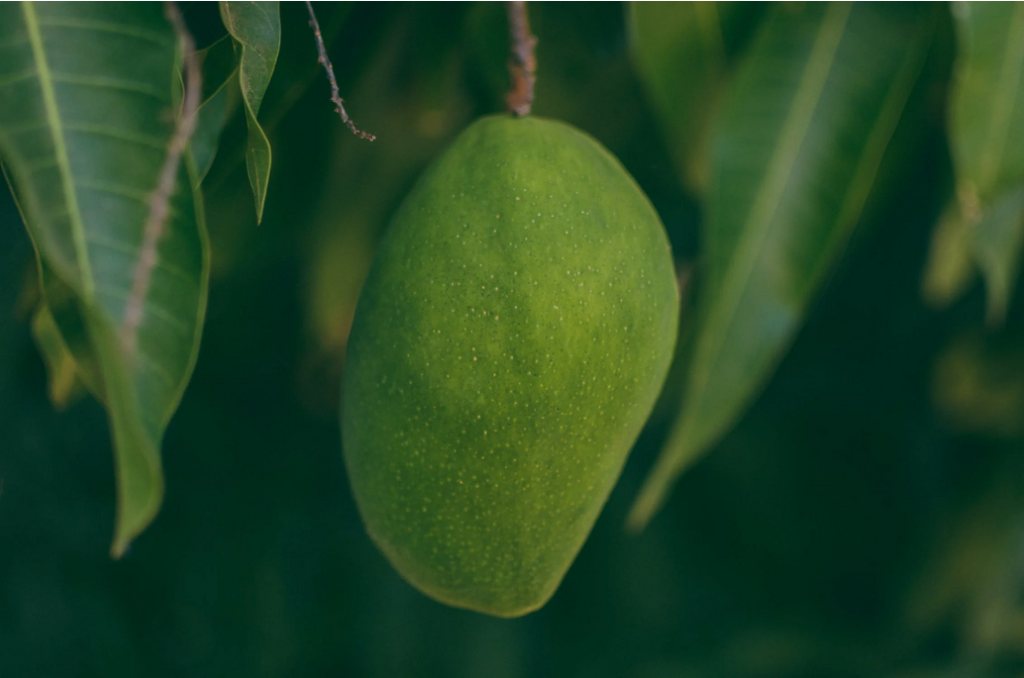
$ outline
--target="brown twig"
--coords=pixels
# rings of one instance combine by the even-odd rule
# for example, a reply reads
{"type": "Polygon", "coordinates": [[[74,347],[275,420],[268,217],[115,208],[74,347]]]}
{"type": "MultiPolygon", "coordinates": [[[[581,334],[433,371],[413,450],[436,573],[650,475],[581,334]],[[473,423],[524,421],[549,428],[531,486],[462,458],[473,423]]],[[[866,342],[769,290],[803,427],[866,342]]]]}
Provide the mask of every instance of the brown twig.
{"type": "Polygon", "coordinates": [[[157,185],[150,200],[139,257],[134,269],[132,285],[121,326],[121,340],[124,348],[129,355],[134,355],[137,341],[137,331],[142,319],[143,308],[158,257],[158,246],[164,232],[170,209],[170,199],[175,190],[177,175],[182,156],[195,129],[198,109],[201,96],[201,76],[195,50],[195,43],[174,0],[166,0],[164,13],[174,29],[182,55],[184,87],[181,114],[168,145],[167,154],[159,174],[157,185]]]}
{"type": "Polygon", "coordinates": [[[522,0],[514,0],[507,3],[509,29],[512,45],[509,67],[511,81],[510,90],[506,97],[506,103],[509,110],[518,117],[529,115],[533,102],[536,71],[535,47],[538,39],[531,34],[525,4],[522,0]]]}
{"type": "Polygon", "coordinates": [[[310,17],[310,25],[313,29],[319,56],[319,62],[323,65],[327,75],[331,89],[331,101],[335,104],[336,110],[344,123],[354,135],[369,141],[375,141],[375,136],[358,128],[350,118],[345,110],[331,62],[328,57],[319,26],[311,2],[306,0],[306,4],[310,17]]]}

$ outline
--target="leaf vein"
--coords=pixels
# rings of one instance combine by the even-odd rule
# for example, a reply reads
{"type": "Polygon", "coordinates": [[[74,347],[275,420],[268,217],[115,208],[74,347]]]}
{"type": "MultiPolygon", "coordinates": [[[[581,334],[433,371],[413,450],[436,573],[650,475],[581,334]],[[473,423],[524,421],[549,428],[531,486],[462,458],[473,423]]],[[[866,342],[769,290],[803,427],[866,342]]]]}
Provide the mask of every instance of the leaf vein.
{"type": "MultiPolygon", "coordinates": [[[[108,249],[134,257],[138,256],[138,248],[122,242],[91,236],[88,241],[89,244],[108,249]]],[[[196,280],[182,269],[159,259],[154,268],[160,269],[192,286],[196,285],[196,280]]]]}
{"type": "Polygon", "coordinates": [[[37,75],[37,68],[33,67],[9,74],[0,77],[0,87],[6,87],[31,79],[37,75]]]}
{"type": "Polygon", "coordinates": [[[33,120],[17,126],[11,125],[5,125],[3,129],[0,129],[0,136],[7,138],[12,138],[24,134],[50,128],[48,121],[44,120],[43,121],[33,120]]]}
{"type": "Polygon", "coordinates": [[[39,26],[48,27],[79,29],[110,33],[141,39],[168,48],[173,47],[172,42],[168,40],[162,35],[156,32],[124,24],[89,19],[62,17],[51,17],[39,22],[39,26]]]}
{"type": "MultiPolygon", "coordinates": [[[[91,181],[85,182],[80,181],[78,185],[80,189],[92,190],[122,197],[135,201],[148,206],[153,191],[147,191],[120,184],[111,184],[91,181]]],[[[168,209],[171,216],[178,219],[181,215],[174,208],[169,206],[168,209]]]]}
{"type": "Polygon", "coordinates": [[[26,28],[37,68],[46,117],[50,127],[57,161],[60,167],[62,179],[61,183],[69,218],[79,272],[83,298],[87,301],[91,301],[94,293],[94,285],[87,249],[84,225],[81,220],[73,178],[51,71],[47,61],[45,47],[39,27],[35,7],[31,2],[23,1],[21,6],[26,28]]]}
{"type": "Polygon", "coordinates": [[[70,123],[65,125],[65,130],[86,134],[101,136],[146,146],[163,152],[165,145],[164,141],[155,137],[127,132],[121,129],[83,123],[70,123]]]}
{"type": "Polygon", "coordinates": [[[99,76],[88,76],[79,74],[59,73],[52,73],[52,80],[59,83],[79,86],[122,91],[136,93],[151,97],[163,103],[170,104],[170,93],[161,91],[144,83],[99,76]]]}
{"type": "MultiPolygon", "coordinates": [[[[173,329],[186,336],[191,336],[191,330],[185,323],[175,316],[169,311],[151,301],[144,308],[144,314],[150,314],[159,319],[172,326],[173,329]]],[[[126,301],[130,295],[129,291],[103,284],[98,284],[97,289],[98,293],[121,302],[126,301]]]]}

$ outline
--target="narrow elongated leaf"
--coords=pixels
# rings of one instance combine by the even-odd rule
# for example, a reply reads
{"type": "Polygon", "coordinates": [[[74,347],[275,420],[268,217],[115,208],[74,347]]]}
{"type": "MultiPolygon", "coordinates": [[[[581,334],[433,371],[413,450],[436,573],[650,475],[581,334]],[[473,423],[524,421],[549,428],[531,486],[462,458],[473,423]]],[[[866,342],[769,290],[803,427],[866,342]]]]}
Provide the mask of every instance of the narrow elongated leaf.
{"type": "Polygon", "coordinates": [[[930,10],[886,5],[831,3],[776,7],[746,57],[731,94],[714,146],[706,233],[706,275],[699,300],[700,323],[681,414],[630,515],[631,527],[642,527],[662,503],[676,477],[725,433],[767,380],[793,338],[820,283],[835,264],[857,222],[883,154],[922,65],[933,20],[930,10]]]}
{"type": "Polygon", "coordinates": [[[950,98],[950,138],[956,173],[960,218],[940,225],[933,237],[934,244],[925,277],[926,297],[940,305],[953,300],[966,289],[969,277],[963,275],[945,295],[929,295],[928,281],[940,280],[942,271],[951,269],[951,262],[959,259],[971,262],[982,272],[987,285],[989,322],[998,323],[1004,317],[1012,283],[1020,267],[1021,243],[1024,238],[1024,205],[1020,204],[1019,194],[1024,187],[1024,7],[1018,3],[987,3],[961,2],[954,5],[958,52],[950,98]],[[955,237],[967,246],[958,252],[940,246],[955,237]],[[959,235],[951,236],[951,226],[960,226],[959,235]]]}
{"type": "Polygon", "coordinates": [[[56,409],[63,410],[85,393],[85,388],[77,373],[76,363],[70,351],[65,344],[62,336],[48,308],[44,303],[37,308],[32,321],[32,336],[41,353],[46,364],[49,380],[49,397],[56,409]]]}
{"type": "Polygon", "coordinates": [[[261,221],[271,166],[271,150],[269,141],[258,121],[257,116],[276,64],[280,45],[280,19],[278,2],[248,2],[222,1],[220,5],[221,17],[226,28],[235,41],[239,63],[238,77],[246,113],[248,130],[248,142],[246,154],[246,165],[255,200],[257,221],[261,221]]]}
{"type": "Polygon", "coordinates": [[[670,145],[670,149],[687,186],[701,194],[707,185],[711,125],[727,83],[730,52],[746,24],[754,22],[759,14],[756,6],[727,2],[668,3],[647,2],[630,2],[628,16],[633,60],[670,145]]]}
{"type": "Polygon", "coordinates": [[[104,383],[103,370],[92,347],[80,301],[73,289],[66,284],[55,274],[43,258],[39,258],[39,272],[43,295],[40,311],[49,315],[60,334],[62,346],[67,349],[74,362],[77,377],[100,402],[108,404],[104,383]]]}
{"type": "Polygon", "coordinates": [[[932,233],[927,265],[922,282],[922,296],[929,305],[939,308],[945,307],[962,295],[976,275],[975,265],[971,250],[971,229],[957,202],[953,199],[945,207],[932,233]]]}
{"type": "Polygon", "coordinates": [[[196,53],[202,67],[203,98],[198,111],[199,118],[191,140],[192,157],[198,171],[200,182],[205,177],[215,157],[219,139],[229,113],[229,93],[237,75],[238,67],[231,38],[226,36],[209,47],[196,53]]]}
{"type": "Polygon", "coordinates": [[[987,301],[989,322],[994,324],[1002,321],[1009,301],[1013,283],[1019,271],[1022,248],[1024,244],[1024,182],[1019,187],[1006,191],[987,209],[971,235],[971,244],[975,259],[987,283],[988,297],[987,301]]]}
{"type": "Polygon", "coordinates": [[[110,417],[118,483],[118,510],[112,553],[117,557],[153,519],[164,495],[159,446],[167,424],[177,406],[194,365],[206,304],[208,256],[201,198],[194,186],[195,171],[188,156],[178,166],[166,220],[150,219],[161,169],[167,160],[178,108],[180,56],[174,32],[159,3],[4,3],[0,5],[0,151],[40,261],[44,292],[55,324],[86,383],[101,395],[110,417]],[[163,226],[152,258],[143,255],[143,241],[156,225],[163,226]],[[136,284],[148,275],[148,285],[136,284]],[[89,377],[91,361],[97,372],[89,377]]]}
{"type": "MultiPolygon", "coordinates": [[[[101,370],[95,361],[76,300],[74,291],[53,274],[44,260],[37,253],[40,299],[33,316],[32,333],[34,341],[46,364],[49,378],[49,396],[56,409],[63,410],[82,395],[81,387],[88,388],[101,402],[105,401],[101,370]]],[[[14,195],[15,188],[5,166],[0,161],[0,172],[14,195]]],[[[16,198],[15,203],[24,224],[29,222],[16,198]]]]}
{"type": "Polygon", "coordinates": [[[958,51],[954,82],[950,103],[950,135],[959,191],[968,209],[989,204],[1006,190],[1014,188],[1024,180],[1024,6],[1017,3],[983,3],[965,2],[956,4],[954,12],[958,51]]]}

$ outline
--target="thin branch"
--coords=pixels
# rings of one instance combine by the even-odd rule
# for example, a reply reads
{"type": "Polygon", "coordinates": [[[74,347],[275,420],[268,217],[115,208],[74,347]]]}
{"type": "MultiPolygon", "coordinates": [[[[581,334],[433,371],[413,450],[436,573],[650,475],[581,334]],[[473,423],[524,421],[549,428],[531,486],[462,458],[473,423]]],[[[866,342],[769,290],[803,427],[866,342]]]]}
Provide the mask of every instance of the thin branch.
{"type": "Polygon", "coordinates": [[[132,285],[121,327],[121,342],[128,355],[135,355],[138,328],[141,323],[144,303],[148,293],[152,275],[158,259],[158,245],[164,233],[169,213],[170,199],[175,190],[178,171],[182,156],[195,129],[198,109],[201,97],[201,77],[193,39],[174,0],[166,0],[164,13],[174,29],[182,56],[184,88],[181,114],[168,145],[167,153],[159,175],[157,185],[150,200],[139,257],[134,269],[132,285]]]}
{"type": "Polygon", "coordinates": [[[354,135],[369,141],[375,141],[375,136],[358,128],[350,118],[345,110],[331,62],[328,57],[321,33],[320,27],[316,18],[311,2],[306,0],[306,4],[310,17],[310,25],[314,32],[320,63],[324,66],[331,89],[331,101],[335,104],[336,110],[344,123],[354,135]]]}
{"type": "Polygon", "coordinates": [[[510,90],[506,97],[506,105],[513,114],[519,117],[529,115],[533,102],[536,73],[535,47],[538,39],[531,34],[525,4],[522,0],[514,0],[506,3],[512,48],[509,63],[510,79],[511,77],[510,90]]]}

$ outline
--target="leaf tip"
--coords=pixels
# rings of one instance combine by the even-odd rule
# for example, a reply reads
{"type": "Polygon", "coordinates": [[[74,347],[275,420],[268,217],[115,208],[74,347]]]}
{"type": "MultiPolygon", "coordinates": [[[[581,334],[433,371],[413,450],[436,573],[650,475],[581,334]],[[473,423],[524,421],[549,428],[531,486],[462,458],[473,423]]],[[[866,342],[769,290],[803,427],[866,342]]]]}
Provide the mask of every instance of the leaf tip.
{"type": "Polygon", "coordinates": [[[658,506],[653,504],[649,497],[649,493],[642,491],[628,514],[625,525],[625,529],[627,533],[634,536],[638,535],[644,531],[654,514],[657,510],[658,506]]]}
{"type": "Polygon", "coordinates": [[[123,495],[119,501],[116,520],[114,537],[111,546],[110,554],[113,559],[120,559],[127,551],[131,544],[153,521],[158,513],[163,500],[164,488],[162,473],[153,479],[153,484],[143,504],[132,508],[128,508],[126,499],[123,495]]]}
{"type": "Polygon", "coordinates": [[[663,507],[670,493],[671,486],[679,474],[679,470],[667,463],[666,449],[645,481],[627,517],[625,528],[628,534],[637,535],[644,531],[652,519],[663,507]]]}
{"type": "Polygon", "coordinates": [[[990,284],[987,294],[986,313],[985,321],[988,328],[992,331],[1000,329],[1004,324],[1008,305],[1007,294],[1005,290],[999,288],[994,284],[990,284]]]}

